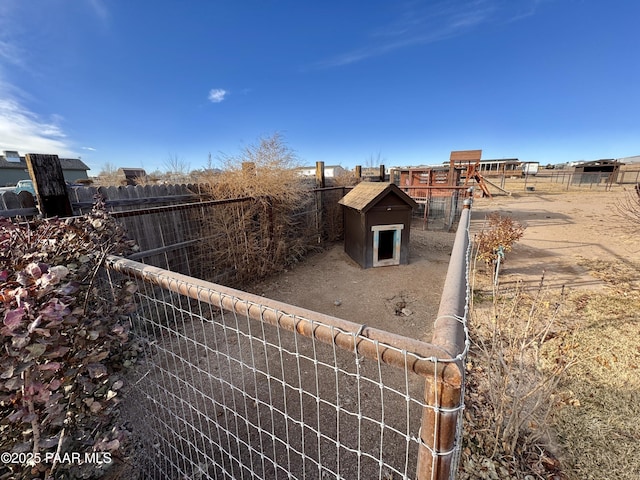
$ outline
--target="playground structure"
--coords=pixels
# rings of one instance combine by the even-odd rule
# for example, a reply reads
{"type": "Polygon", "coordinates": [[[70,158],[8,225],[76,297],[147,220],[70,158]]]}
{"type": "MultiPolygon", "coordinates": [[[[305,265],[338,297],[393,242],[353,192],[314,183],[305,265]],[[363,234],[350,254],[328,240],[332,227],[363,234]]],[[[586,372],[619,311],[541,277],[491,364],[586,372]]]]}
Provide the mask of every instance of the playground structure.
{"type": "Polygon", "coordinates": [[[491,198],[493,197],[489,189],[489,185],[507,195],[511,195],[511,193],[495,183],[488,180],[481,172],[481,158],[482,150],[468,150],[464,151],[451,151],[449,166],[450,171],[461,170],[466,170],[463,176],[465,188],[471,186],[470,180],[474,180],[484,196],[491,198]]]}
{"type": "Polygon", "coordinates": [[[482,150],[465,150],[463,151],[452,151],[448,165],[419,167],[411,167],[403,169],[393,169],[391,177],[393,182],[399,185],[401,189],[419,203],[424,203],[434,197],[446,197],[458,190],[466,193],[471,186],[477,186],[485,197],[493,198],[489,186],[509,196],[511,193],[488,179],[481,172],[481,158],[482,150]]]}

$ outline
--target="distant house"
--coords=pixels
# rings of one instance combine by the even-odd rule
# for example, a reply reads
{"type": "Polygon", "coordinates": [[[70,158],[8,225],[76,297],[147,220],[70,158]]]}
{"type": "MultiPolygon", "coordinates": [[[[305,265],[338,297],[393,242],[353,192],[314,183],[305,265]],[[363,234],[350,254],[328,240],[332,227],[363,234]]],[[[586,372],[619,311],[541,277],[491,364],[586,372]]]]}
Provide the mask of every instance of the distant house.
{"type": "MultiPolygon", "coordinates": [[[[338,165],[333,165],[331,166],[325,166],[324,169],[325,178],[335,178],[344,174],[346,171],[344,168],[338,165]]],[[[316,166],[304,166],[298,168],[299,174],[304,177],[315,177],[316,171],[316,166]]]]}
{"type": "MultiPolygon", "coordinates": [[[[4,151],[0,158],[0,186],[13,186],[20,180],[30,179],[25,158],[16,151],[4,151]]],[[[79,159],[59,158],[65,180],[72,183],[82,179],[88,179],[87,172],[90,168],[79,159]]]]}

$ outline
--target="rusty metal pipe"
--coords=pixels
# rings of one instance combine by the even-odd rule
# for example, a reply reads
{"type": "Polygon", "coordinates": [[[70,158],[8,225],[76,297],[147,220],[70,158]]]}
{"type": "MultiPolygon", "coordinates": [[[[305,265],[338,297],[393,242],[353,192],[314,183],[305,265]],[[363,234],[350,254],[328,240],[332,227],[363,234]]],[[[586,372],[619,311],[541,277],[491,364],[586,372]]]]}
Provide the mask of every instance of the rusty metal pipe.
{"type": "Polygon", "coordinates": [[[465,351],[466,336],[460,318],[464,316],[467,299],[467,254],[470,242],[468,231],[470,223],[471,205],[470,199],[466,199],[461,215],[444,284],[436,323],[431,343],[445,349],[452,359],[465,351]]]}
{"type": "Polygon", "coordinates": [[[472,199],[467,199],[464,203],[451,255],[431,344],[446,350],[450,362],[446,364],[453,370],[446,378],[435,375],[426,379],[424,396],[425,404],[430,406],[424,408],[420,435],[421,443],[418,454],[417,475],[418,480],[449,480],[452,476],[453,460],[459,412],[464,400],[463,396],[464,366],[460,357],[465,353],[467,336],[462,319],[465,317],[468,291],[467,278],[469,242],[469,230],[472,199]]]}
{"type": "Polygon", "coordinates": [[[430,344],[345,320],[287,304],[256,295],[144,264],[120,257],[111,255],[106,260],[106,267],[132,277],[137,278],[200,301],[248,316],[252,319],[270,324],[328,344],[335,344],[348,351],[353,351],[354,347],[353,335],[357,334],[355,346],[359,354],[378,361],[404,369],[406,368],[426,378],[436,375],[453,383],[460,383],[458,369],[446,364],[433,362],[433,358],[448,358],[447,352],[440,348],[430,344]],[[403,351],[413,354],[407,356],[403,351]]]}

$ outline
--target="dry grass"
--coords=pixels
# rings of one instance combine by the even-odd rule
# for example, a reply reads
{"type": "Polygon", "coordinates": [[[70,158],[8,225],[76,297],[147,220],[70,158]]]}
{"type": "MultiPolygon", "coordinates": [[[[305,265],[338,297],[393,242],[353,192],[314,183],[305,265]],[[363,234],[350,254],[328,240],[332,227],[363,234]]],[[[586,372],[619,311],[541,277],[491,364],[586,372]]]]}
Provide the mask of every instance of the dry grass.
{"type": "Polygon", "coordinates": [[[464,451],[462,463],[462,478],[487,478],[500,479],[523,478],[530,474],[534,478],[562,478],[553,432],[549,428],[559,384],[576,359],[571,338],[563,333],[566,329],[565,321],[561,315],[565,300],[563,292],[553,292],[546,289],[542,280],[536,294],[530,295],[518,287],[497,292],[483,275],[478,281],[489,290],[492,301],[473,307],[472,332],[472,348],[469,355],[466,400],[464,451]],[[561,347],[549,350],[547,344],[558,338],[562,338],[561,347]]]}
{"type": "MultiPolygon", "coordinates": [[[[501,292],[497,303],[485,302],[474,306],[475,347],[470,356],[462,478],[508,478],[625,479],[640,478],[640,455],[636,452],[640,439],[640,276],[638,265],[628,261],[604,262],[594,259],[583,259],[580,263],[609,286],[605,289],[590,291],[553,292],[542,289],[532,297],[516,290],[501,292]],[[531,332],[532,313],[546,333],[528,345],[532,348],[523,358],[517,344],[531,332]],[[517,409],[523,417],[518,429],[511,429],[511,442],[518,433],[517,443],[504,445],[499,441],[507,431],[504,412],[513,414],[517,409]],[[512,402],[517,391],[526,398],[522,403],[512,402]],[[531,398],[539,400],[533,403],[537,413],[531,409],[531,398]],[[519,361],[512,362],[514,351],[519,361]],[[530,359],[520,363],[520,358],[530,359]]],[[[473,298],[491,298],[491,288],[486,277],[478,275],[479,287],[486,288],[486,294],[478,293],[473,298]]]]}
{"type": "Polygon", "coordinates": [[[556,412],[554,425],[561,447],[568,477],[572,479],[636,479],[640,477],[640,456],[636,450],[640,440],[640,276],[638,267],[622,261],[605,263],[595,260],[585,260],[581,263],[610,286],[605,291],[574,294],[571,299],[576,316],[582,319],[583,327],[574,335],[581,360],[562,384],[563,389],[571,394],[575,401],[556,412]]]}

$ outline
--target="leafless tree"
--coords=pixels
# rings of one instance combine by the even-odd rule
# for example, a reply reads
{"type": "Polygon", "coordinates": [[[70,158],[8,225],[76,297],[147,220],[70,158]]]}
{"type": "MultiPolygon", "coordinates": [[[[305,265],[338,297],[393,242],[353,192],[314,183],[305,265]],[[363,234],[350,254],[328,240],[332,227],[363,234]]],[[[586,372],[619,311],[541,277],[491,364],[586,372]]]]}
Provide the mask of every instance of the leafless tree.
{"type": "Polygon", "coordinates": [[[385,164],[386,160],[386,158],[382,157],[381,153],[379,150],[376,155],[372,154],[371,154],[367,160],[366,159],[365,165],[367,168],[371,168],[371,169],[379,167],[381,165],[385,164]]]}
{"type": "Polygon", "coordinates": [[[98,175],[99,184],[104,185],[118,185],[119,181],[117,171],[117,167],[113,164],[108,161],[104,163],[100,172],[98,175]]]}
{"type": "Polygon", "coordinates": [[[191,171],[189,162],[180,157],[176,154],[169,154],[168,158],[164,164],[166,169],[167,175],[173,181],[184,181],[188,178],[191,171]]]}
{"type": "Polygon", "coordinates": [[[615,204],[620,215],[626,219],[629,224],[630,229],[635,233],[640,233],[640,183],[635,185],[633,190],[627,190],[624,197],[615,204]]]}

